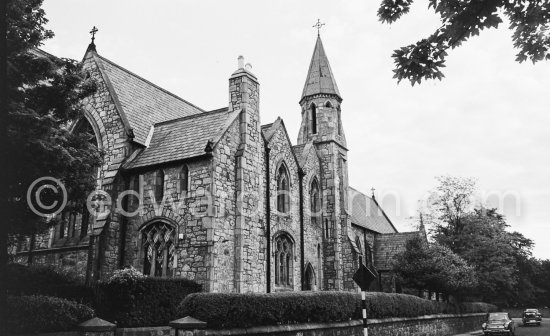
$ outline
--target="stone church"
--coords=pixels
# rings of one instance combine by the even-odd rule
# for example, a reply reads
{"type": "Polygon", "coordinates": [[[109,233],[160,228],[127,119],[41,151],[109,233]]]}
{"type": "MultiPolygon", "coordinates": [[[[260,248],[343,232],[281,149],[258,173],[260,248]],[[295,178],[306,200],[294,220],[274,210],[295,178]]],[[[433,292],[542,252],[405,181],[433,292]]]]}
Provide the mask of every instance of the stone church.
{"type": "Polygon", "coordinates": [[[82,102],[86,116],[72,126],[72,132],[86,131],[95,136],[92,140],[103,153],[103,163],[97,170],[97,190],[80,209],[63,212],[58,225],[46,232],[28,237],[17,244],[15,258],[18,262],[54,265],[77,272],[91,282],[107,278],[117,269],[132,266],[147,275],[157,277],[185,277],[201,283],[206,291],[223,292],[267,292],[295,290],[358,290],[351,277],[362,262],[379,278],[373,285],[372,290],[396,291],[391,270],[391,257],[404,249],[406,240],[420,232],[399,233],[374,198],[351,187],[348,178],[348,152],[342,116],[342,99],[321,40],[318,35],[297,111],[303,116],[297,142],[294,146],[281,117],[270,123],[261,123],[259,81],[240,56],[237,69],[229,78],[229,106],[208,112],[99,55],[94,43],[90,44],[83,59],[86,75],[98,83],[97,93],[82,102]]]}

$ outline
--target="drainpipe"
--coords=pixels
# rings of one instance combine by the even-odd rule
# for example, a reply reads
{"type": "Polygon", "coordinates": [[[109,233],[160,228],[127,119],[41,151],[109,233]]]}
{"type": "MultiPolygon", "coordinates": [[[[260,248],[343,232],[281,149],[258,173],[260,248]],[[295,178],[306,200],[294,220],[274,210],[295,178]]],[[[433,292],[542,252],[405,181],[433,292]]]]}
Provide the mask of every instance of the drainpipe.
{"type": "Polygon", "coordinates": [[[301,290],[303,291],[305,290],[305,286],[304,273],[305,273],[304,266],[305,268],[304,261],[304,224],[303,193],[303,178],[305,175],[303,169],[299,168],[298,172],[299,182],[299,206],[300,228],[300,261],[301,283],[301,290]]]}
{"type": "Polygon", "coordinates": [[[266,292],[269,293],[271,292],[271,238],[270,217],[271,213],[270,192],[270,175],[269,171],[270,153],[270,149],[266,141],[264,141],[265,157],[265,167],[266,189],[265,193],[266,205],[266,234],[267,238],[266,255],[266,292]]]}

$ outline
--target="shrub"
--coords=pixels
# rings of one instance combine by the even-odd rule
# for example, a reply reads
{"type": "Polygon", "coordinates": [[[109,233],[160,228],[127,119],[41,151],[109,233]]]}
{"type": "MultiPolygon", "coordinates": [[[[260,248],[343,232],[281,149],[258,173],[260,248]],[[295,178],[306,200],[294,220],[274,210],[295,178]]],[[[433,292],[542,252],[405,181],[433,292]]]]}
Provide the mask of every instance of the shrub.
{"type": "Polygon", "coordinates": [[[82,303],[93,304],[93,300],[94,294],[92,288],[85,286],[79,277],[69,272],[58,269],[50,266],[40,265],[33,265],[29,266],[18,264],[9,264],[7,268],[7,290],[9,295],[44,295],[64,298],[82,303]]]}
{"type": "MultiPolygon", "coordinates": [[[[284,324],[315,322],[335,322],[361,318],[362,314],[361,299],[358,293],[330,291],[331,292],[286,292],[265,294],[205,293],[190,294],[181,303],[178,308],[178,317],[191,316],[200,320],[207,322],[209,328],[229,328],[284,324]]],[[[479,312],[486,312],[496,307],[482,303],[466,303],[457,305],[426,300],[415,296],[402,294],[369,292],[367,296],[367,313],[369,318],[410,317],[447,313],[448,314],[479,312]]]]}
{"type": "Polygon", "coordinates": [[[48,332],[52,332],[72,330],[80,323],[93,317],[94,313],[93,309],[85,305],[64,299],[54,297],[38,296],[9,296],[7,302],[7,326],[9,334],[48,332]]]}
{"type": "Polygon", "coordinates": [[[327,322],[348,320],[355,310],[356,295],[348,292],[284,292],[280,293],[266,294],[203,293],[191,294],[183,300],[178,309],[178,317],[190,316],[206,322],[210,328],[218,328],[249,327],[253,326],[310,322],[327,322]]]}
{"type": "Polygon", "coordinates": [[[106,320],[117,323],[118,327],[137,327],[167,325],[171,321],[179,317],[177,313],[177,306],[188,294],[201,291],[202,286],[193,281],[185,279],[173,279],[151,278],[145,277],[135,270],[124,270],[117,273],[106,282],[100,283],[96,286],[96,305],[97,315],[106,320]]]}
{"type": "Polygon", "coordinates": [[[136,282],[146,277],[141,272],[132,267],[119,270],[116,270],[110,278],[105,283],[112,284],[131,284],[136,282]]]}

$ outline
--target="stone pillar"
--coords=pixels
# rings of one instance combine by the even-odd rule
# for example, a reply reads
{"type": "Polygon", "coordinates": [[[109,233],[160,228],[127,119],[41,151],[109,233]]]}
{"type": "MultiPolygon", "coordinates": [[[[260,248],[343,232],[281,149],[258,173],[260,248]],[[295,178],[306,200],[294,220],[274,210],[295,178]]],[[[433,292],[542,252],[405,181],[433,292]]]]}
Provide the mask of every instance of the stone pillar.
{"type": "Polygon", "coordinates": [[[203,336],[206,334],[205,330],[207,325],[206,322],[201,321],[194,318],[190,316],[185,317],[174,321],[169,322],[170,327],[175,331],[170,335],[179,336],[203,336]]]}
{"type": "Polygon", "coordinates": [[[116,332],[116,324],[114,324],[96,317],[93,318],[82,323],[78,325],[79,335],[82,336],[115,336],[116,332]]]}

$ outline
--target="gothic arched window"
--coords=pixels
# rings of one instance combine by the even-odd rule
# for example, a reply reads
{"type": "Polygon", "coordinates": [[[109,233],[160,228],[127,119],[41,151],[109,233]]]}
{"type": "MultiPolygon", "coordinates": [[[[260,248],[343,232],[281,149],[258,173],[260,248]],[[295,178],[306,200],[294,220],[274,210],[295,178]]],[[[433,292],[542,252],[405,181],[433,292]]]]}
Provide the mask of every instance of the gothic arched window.
{"type": "Polygon", "coordinates": [[[359,265],[363,264],[363,256],[361,240],[360,241],[359,237],[356,237],[355,242],[357,246],[357,251],[358,265],[361,266],[359,265]]]}
{"type": "Polygon", "coordinates": [[[278,170],[277,177],[277,211],[281,213],[286,213],[289,211],[290,195],[290,189],[289,178],[287,170],[284,164],[281,164],[278,170]]]}
{"type": "Polygon", "coordinates": [[[283,286],[292,287],[293,261],[293,244],[290,238],[287,234],[281,234],[275,238],[275,284],[279,286],[283,286]]]}
{"type": "Polygon", "coordinates": [[[312,127],[311,127],[313,135],[317,133],[317,109],[315,104],[311,104],[311,123],[312,127]]]}
{"type": "Polygon", "coordinates": [[[369,243],[367,242],[365,242],[365,258],[366,266],[368,267],[372,267],[373,263],[373,255],[372,250],[369,243]]]}
{"type": "Polygon", "coordinates": [[[181,169],[179,173],[179,179],[180,193],[187,192],[189,189],[189,170],[187,166],[185,164],[181,169]]]}
{"type": "Polygon", "coordinates": [[[162,202],[162,201],[164,194],[164,180],[165,176],[163,171],[164,170],[160,169],[156,172],[155,181],[155,191],[154,195],[155,197],[155,201],[158,203],[162,202]]]}
{"type": "Polygon", "coordinates": [[[328,101],[325,103],[325,107],[330,108],[332,108],[332,105],[330,101],[328,101]]]}
{"type": "Polygon", "coordinates": [[[320,215],[321,203],[319,185],[316,178],[314,178],[310,186],[310,203],[311,217],[311,221],[313,224],[317,224],[319,215],[320,215]]]}
{"type": "Polygon", "coordinates": [[[144,254],[143,265],[143,274],[151,276],[164,277],[168,277],[172,275],[174,265],[175,247],[175,229],[171,226],[163,222],[159,222],[147,226],[142,232],[142,246],[144,254]]]}

